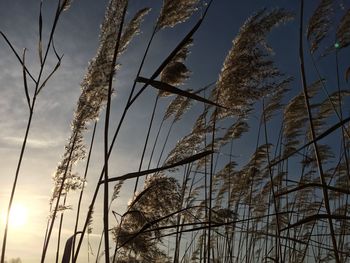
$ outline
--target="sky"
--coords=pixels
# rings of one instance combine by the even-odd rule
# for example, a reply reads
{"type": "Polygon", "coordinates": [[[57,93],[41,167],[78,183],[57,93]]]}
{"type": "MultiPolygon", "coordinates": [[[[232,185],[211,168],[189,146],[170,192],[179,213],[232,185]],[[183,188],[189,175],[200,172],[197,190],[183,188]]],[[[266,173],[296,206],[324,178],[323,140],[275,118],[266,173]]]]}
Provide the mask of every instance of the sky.
{"type": "MultiPolygon", "coordinates": [[[[69,10],[62,15],[55,36],[55,47],[60,54],[64,54],[61,66],[39,96],[36,108],[20,175],[14,203],[26,208],[28,216],[27,222],[21,228],[10,227],[7,254],[7,259],[20,257],[24,263],[31,263],[39,261],[49,207],[52,184],[51,178],[64,151],[64,145],[70,134],[70,125],[77,100],[80,94],[80,85],[90,60],[95,55],[98,44],[99,30],[107,4],[107,0],[74,0],[69,10]]],[[[224,60],[240,27],[249,16],[262,8],[282,7],[294,12],[298,11],[297,1],[283,0],[250,0],[244,1],[214,0],[206,19],[194,38],[194,46],[190,56],[186,63],[192,71],[192,77],[184,87],[198,89],[211,82],[216,81],[224,60]]],[[[28,110],[24,94],[21,66],[4,41],[0,39],[0,208],[1,214],[7,206],[16,166],[28,116],[28,110]]],[[[39,0],[0,0],[0,29],[8,38],[19,53],[26,47],[28,68],[36,75],[38,68],[38,57],[37,53],[39,0]]],[[[149,87],[128,114],[115,150],[111,158],[110,169],[113,177],[137,170],[145,133],[156,92],[149,87]]],[[[137,36],[120,59],[121,69],[117,74],[112,108],[111,131],[118,121],[142,55],[161,6],[162,0],[130,0],[127,21],[138,10],[144,7],[152,7],[141,28],[141,35],[137,36]]],[[[275,59],[282,72],[298,77],[298,64],[297,49],[298,33],[296,20],[274,30],[269,39],[275,53],[275,59]]],[[[151,74],[191,27],[200,15],[195,13],[190,20],[171,29],[165,29],[156,35],[141,75],[147,77],[151,74]]],[[[91,194],[100,171],[103,158],[103,130],[98,129],[96,146],[92,156],[92,165],[88,176],[87,193],[83,200],[84,210],[88,206],[91,194]]],[[[170,148],[177,139],[189,131],[199,107],[189,112],[174,130],[175,137],[169,142],[170,148]]],[[[48,30],[51,24],[56,0],[45,0],[43,4],[44,45],[48,37],[48,30]]],[[[94,229],[90,238],[93,245],[98,241],[101,230],[102,203],[98,201],[96,207],[94,217],[94,229]]],[[[131,185],[126,185],[114,207],[116,211],[123,211],[130,197],[131,185]]],[[[63,227],[63,242],[72,234],[72,219],[75,215],[74,210],[67,211],[63,227]]],[[[248,144],[250,138],[242,138],[242,145],[247,145],[237,152],[238,157],[251,151],[254,146],[248,144]]],[[[54,260],[56,232],[54,233],[47,259],[48,263],[54,260]]],[[[79,262],[87,262],[86,243],[84,245],[79,262]]],[[[309,14],[317,1],[306,1],[306,9],[309,14]]],[[[74,207],[78,193],[72,193],[69,198],[69,203],[74,207]]],[[[51,53],[47,64],[52,67],[56,61],[51,53]]],[[[165,99],[159,108],[161,113],[169,101],[165,99]]],[[[81,174],[84,163],[80,163],[76,169],[81,174]]],[[[336,2],[349,6],[349,2],[344,0],[336,2]]],[[[89,141],[91,134],[87,131],[85,141],[89,141]]],[[[0,230],[0,238],[3,234],[3,221],[0,230]]],[[[155,119],[156,124],[160,123],[161,117],[155,119]]],[[[99,120],[104,121],[104,111],[99,120]]]]}

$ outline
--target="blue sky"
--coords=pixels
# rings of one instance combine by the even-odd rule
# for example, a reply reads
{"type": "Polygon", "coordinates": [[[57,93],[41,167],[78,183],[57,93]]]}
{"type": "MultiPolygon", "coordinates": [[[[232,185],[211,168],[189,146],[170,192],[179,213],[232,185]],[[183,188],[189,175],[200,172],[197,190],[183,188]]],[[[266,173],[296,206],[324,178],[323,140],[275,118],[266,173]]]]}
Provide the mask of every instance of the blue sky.
{"type": "MultiPolygon", "coordinates": [[[[99,28],[103,18],[107,0],[74,0],[70,9],[62,15],[55,37],[55,45],[59,53],[64,54],[61,67],[39,96],[19,181],[15,202],[21,203],[27,206],[29,211],[29,220],[26,229],[9,229],[8,258],[20,256],[25,263],[37,262],[40,256],[52,184],[51,177],[63,152],[65,143],[70,133],[70,124],[80,91],[80,83],[85,73],[89,61],[95,54],[98,43],[99,28]]],[[[194,38],[194,45],[190,56],[186,64],[193,72],[192,77],[184,87],[197,89],[217,79],[224,59],[232,45],[232,40],[248,16],[264,7],[283,7],[294,12],[298,11],[297,1],[283,0],[249,0],[243,1],[215,0],[204,23],[194,38]]],[[[21,68],[5,43],[1,38],[0,43],[0,180],[0,211],[6,207],[28,114],[23,88],[21,68]]],[[[18,51],[27,48],[28,67],[36,73],[38,69],[37,44],[39,4],[39,0],[0,0],[0,30],[4,32],[18,51]]],[[[114,153],[111,159],[111,172],[113,176],[137,170],[146,129],[156,92],[149,88],[128,114],[114,153]]],[[[128,20],[139,8],[152,7],[152,11],[146,18],[141,28],[142,34],[135,39],[119,61],[122,65],[115,84],[116,95],[113,100],[111,125],[113,129],[119,119],[143,52],[161,5],[162,1],[146,0],[130,0],[130,8],[127,14],[128,20]]],[[[269,39],[276,53],[275,59],[282,72],[295,77],[293,94],[300,91],[297,50],[298,33],[297,19],[273,31],[269,39]]],[[[195,14],[189,21],[172,29],[166,29],[157,34],[141,75],[147,77],[151,74],[191,27],[200,14],[195,14]]],[[[97,136],[98,140],[93,156],[93,163],[88,180],[88,194],[93,189],[101,168],[102,152],[102,133],[99,128],[97,136]]],[[[169,145],[173,145],[179,137],[186,134],[191,128],[193,120],[198,112],[198,107],[188,114],[174,130],[174,137],[169,145]]],[[[47,40],[47,31],[51,22],[56,1],[45,1],[43,6],[44,32],[44,40],[47,40]]],[[[101,206],[97,204],[94,221],[96,222],[91,242],[96,242],[100,229],[101,206]]],[[[63,240],[71,235],[73,212],[68,211],[64,225],[63,240]]],[[[126,186],[114,209],[125,209],[129,197],[126,186]]],[[[249,145],[250,138],[243,138],[242,145],[249,146],[239,150],[236,155],[244,155],[251,151],[256,144],[249,145]]],[[[317,1],[307,1],[306,9],[309,14],[317,1]]],[[[53,262],[55,248],[51,247],[47,262],[53,262]]],[[[71,194],[70,203],[74,206],[77,194],[71,194]]],[[[53,54],[48,61],[48,65],[54,65],[55,61],[53,54]]],[[[161,101],[161,112],[169,100],[161,101]]],[[[86,262],[86,253],[82,253],[81,262],[86,262]]],[[[86,208],[90,198],[86,197],[83,202],[86,208]]],[[[328,74],[328,67],[324,66],[324,73],[328,74]]],[[[85,136],[88,142],[90,135],[88,131],[85,136]]],[[[322,63],[334,63],[331,59],[322,63]]],[[[76,169],[81,173],[81,164],[76,169]]],[[[336,1],[345,4],[350,5],[345,1],[336,1]]],[[[311,78],[316,73],[310,72],[311,78]]],[[[155,122],[160,123],[160,116],[155,122]]],[[[3,225],[0,232],[2,238],[3,225]]]]}

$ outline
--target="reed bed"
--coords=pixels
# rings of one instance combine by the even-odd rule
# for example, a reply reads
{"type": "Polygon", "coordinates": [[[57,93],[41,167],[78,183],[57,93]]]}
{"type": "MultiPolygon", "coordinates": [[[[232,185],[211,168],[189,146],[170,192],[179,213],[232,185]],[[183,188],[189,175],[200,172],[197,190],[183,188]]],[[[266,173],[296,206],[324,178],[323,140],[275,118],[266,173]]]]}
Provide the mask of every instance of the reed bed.
{"type": "MultiPolygon", "coordinates": [[[[239,26],[217,77],[211,82],[188,88],[187,83],[197,68],[188,66],[188,59],[196,49],[196,37],[217,1],[185,0],[163,0],[159,13],[150,30],[150,35],[142,34],[144,23],[150,13],[158,11],[145,6],[134,14],[128,12],[133,0],[109,0],[101,27],[96,55],[91,59],[81,83],[81,91],[71,124],[71,131],[61,159],[53,176],[53,185],[46,230],[43,236],[40,262],[48,262],[47,254],[51,249],[55,254],[55,262],[230,262],[350,262],[349,161],[349,91],[350,65],[344,57],[350,44],[350,4],[329,0],[321,0],[304,7],[304,0],[298,1],[294,12],[281,8],[257,10],[239,26]],[[145,131],[138,152],[137,169],[122,174],[114,171],[113,159],[116,153],[122,154],[123,149],[119,146],[122,129],[131,121],[127,117],[136,105],[142,103],[146,92],[152,92],[151,109],[142,125],[145,131]],[[270,43],[270,36],[277,29],[291,23],[298,34],[294,44],[298,51],[291,66],[297,74],[284,73],[275,59],[273,48],[279,43],[270,43]],[[121,58],[128,56],[128,47],[135,37],[144,39],[144,51],[129,87],[125,102],[118,101],[119,73],[122,68],[121,58]],[[188,29],[155,68],[149,68],[147,61],[152,61],[154,42],[164,30],[176,32],[186,22],[188,29]],[[69,238],[63,240],[63,227],[68,210],[74,210],[74,221],[69,238]],[[94,158],[95,144],[103,145],[99,164],[94,158]],[[125,105],[115,123],[115,102],[125,105]],[[321,62],[326,59],[335,61],[325,69],[333,73],[325,73],[321,62]],[[102,208],[102,217],[95,217],[97,207],[102,208]],[[90,172],[93,164],[100,170],[98,174],[90,172]],[[123,191],[128,191],[128,203],[121,196],[123,191]],[[184,136],[176,136],[179,129],[183,132],[188,131],[184,136]],[[97,242],[90,242],[92,233],[97,242]],[[90,204],[84,207],[82,200],[90,204]]],[[[63,13],[68,12],[71,5],[79,5],[78,1],[59,0],[48,40],[43,39],[42,5],[47,3],[40,2],[38,52],[40,68],[38,75],[32,73],[25,60],[26,50],[21,56],[3,31],[1,36],[22,67],[25,98],[29,113],[28,123],[15,175],[8,207],[9,212],[14,196],[34,112],[37,97],[60,67],[62,59],[54,44],[55,29],[63,13]],[[58,62],[45,77],[47,58],[51,54],[58,62]]],[[[6,223],[2,245],[1,263],[5,262],[8,227],[6,223]]]]}

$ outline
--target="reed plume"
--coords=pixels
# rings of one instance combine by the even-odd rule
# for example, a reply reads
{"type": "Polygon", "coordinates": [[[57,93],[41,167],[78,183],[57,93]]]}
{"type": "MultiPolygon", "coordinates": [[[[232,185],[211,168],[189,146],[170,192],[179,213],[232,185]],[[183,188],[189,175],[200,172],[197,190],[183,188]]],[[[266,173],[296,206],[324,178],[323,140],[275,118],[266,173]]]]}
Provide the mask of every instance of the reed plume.
{"type": "MultiPolygon", "coordinates": [[[[166,65],[166,66],[161,73],[160,77],[161,81],[171,85],[174,86],[179,86],[183,84],[190,76],[191,71],[187,68],[184,62],[188,55],[190,46],[192,46],[194,40],[190,39],[189,40],[174,57],[169,64],[166,65]]],[[[172,94],[169,92],[164,91],[160,90],[159,92],[159,96],[168,96],[172,94]]]]}
{"type": "Polygon", "coordinates": [[[87,72],[81,84],[82,90],[80,97],[79,97],[72,124],[72,133],[66,146],[64,156],[54,176],[55,188],[52,200],[57,197],[57,192],[59,192],[62,184],[67,176],[66,171],[68,166],[82,159],[86,156],[84,141],[83,142],[84,133],[88,128],[89,124],[98,119],[100,113],[107,100],[108,84],[111,71],[113,61],[113,43],[116,41],[114,36],[119,27],[120,19],[122,14],[120,10],[118,1],[111,1],[107,10],[104,21],[101,28],[100,40],[100,44],[95,58],[90,61],[87,72]]]}
{"type": "MultiPolygon", "coordinates": [[[[307,111],[304,101],[304,95],[301,91],[299,94],[292,99],[290,101],[286,106],[284,110],[283,125],[283,135],[285,140],[284,144],[285,144],[284,154],[287,155],[291,152],[294,151],[303,139],[302,137],[305,133],[305,126],[308,120],[306,115],[307,111]]],[[[321,87],[323,80],[319,80],[321,81],[317,81],[308,87],[308,96],[311,98],[315,96],[321,87]]]]}
{"type": "Polygon", "coordinates": [[[144,261],[159,262],[165,262],[167,258],[164,252],[158,248],[157,244],[161,241],[161,235],[162,231],[156,229],[171,222],[172,218],[170,217],[160,221],[157,220],[176,211],[179,205],[180,199],[180,187],[175,179],[160,174],[151,176],[145,181],[144,189],[136,195],[129,205],[126,213],[124,214],[120,225],[114,228],[114,237],[118,250],[117,259],[125,260],[132,258],[136,258],[140,262],[144,261]],[[142,229],[155,229],[155,231],[142,232],[142,229]],[[128,251],[131,252],[128,256],[128,251]]]}
{"type": "MultiPolygon", "coordinates": [[[[90,150],[86,150],[84,138],[92,122],[97,122],[102,110],[106,108],[104,135],[104,163],[82,229],[78,232],[82,191],[79,199],[74,234],[67,241],[64,255],[74,256],[73,262],[77,262],[85,232],[88,236],[88,262],[92,250],[88,235],[92,233],[94,209],[101,186],[104,186],[103,211],[103,225],[96,263],[103,254],[105,262],[268,262],[303,262],[311,260],[319,262],[346,262],[349,258],[349,216],[348,203],[350,178],[348,157],[349,141],[344,132],[348,130],[350,118],[342,110],[347,105],[350,91],[340,88],[338,57],[336,57],[338,90],[328,92],[325,87],[326,82],[318,71],[319,80],[308,86],[303,55],[303,38],[309,39],[311,58],[329,34],[336,33],[335,45],[329,49],[337,54],[349,45],[349,11],[341,18],[333,13],[333,0],[321,0],[311,16],[307,29],[307,37],[303,33],[303,1],[301,0],[299,56],[303,92],[296,94],[291,89],[293,78],[283,75],[274,61],[272,48],[267,43],[271,30],[293,18],[292,14],[282,9],[261,10],[246,20],[233,41],[216,82],[202,89],[180,89],[192,73],[185,63],[193,43],[193,36],[200,26],[212,1],[192,28],[148,78],[141,76],[153,39],[161,30],[187,21],[204,0],[165,0],[153,30],[113,137],[109,139],[109,121],[112,111],[111,99],[120,56],[125,53],[129,44],[141,31],[141,24],[151,8],[139,9],[124,28],[124,22],[128,4],[128,0],[110,0],[101,29],[97,54],[90,62],[86,74],[81,83],[81,93],[75,109],[70,134],[61,159],[53,176],[54,186],[50,202],[50,213],[41,262],[44,262],[55,220],[59,214],[61,219],[58,231],[60,240],[64,212],[73,208],[67,200],[69,193],[85,188],[88,163],[83,177],[75,171],[77,163],[90,156],[94,135],[92,136],[90,150]],[[127,113],[150,85],[158,92],[149,124],[138,169],[119,176],[108,176],[109,159],[120,131],[125,123],[127,113]],[[190,111],[192,115],[198,113],[188,134],[179,138],[174,147],[169,151],[163,166],[159,166],[166,145],[173,127],[189,120],[184,117],[195,101],[206,103],[190,111]],[[114,209],[124,183],[137,177],[134,193],[124,212],[114,209]],[[156,168],[150,168],[162,126],[170,123],[156,168]],[[163,96],[174,95],[163,117],[157,115],[157,104],[163,96]],[[148,168],[144,169],[144,159],[147,155],[149,141],[154,141],[148,168]],[[154,140],[152,126],[158,116],[162,123],[154,140]],[[141,191],[137,192],[139,176],[145,180],[141,191]],[[114,254],[111,258],[110,234],[115,242],[114,254]],[[333,17],[340,18],[338,28],[332,29],[333,17]],[[117,224],[110,229],[108,221],[112,214],[117,224]],[[257,135],[255,148],[247,154],[253,141],[253,134],[257,135]],[[162,249],[168,237],[168,253],[162,249]],[[325,91],[327,98],[322,97],[321,88],[325,91]],[[117,182],[109,195],[112,182],[117,182]],[[103,239],[105,251],[100,253],[103,239]],[[75,238],[80,238],[76,247],[75,238]]],[[[21,61],[25,88],[25,98],[32,116],[36,96],[45,85],[46,80],[36,83],[26,67],[25,51],[21,61]],[[36,86],[33,99],[29,96],[27,78],[31,78],[36,86]]],[[[41,64],[46,61],[42,48],[42,15],[40,10],[39,21],[39,57],[41,64]]],[[[60,12],[69,9],[72,0],[60,0],[57,7],[60,12]]],[[[60,64],[60,58],[53,46],[53,51],[59,60],[54,72],[60,64]]],[[[56,261],[60,258],[58,241],[56,261]]],[[[4,262],[5,241],[2,256],[4,262]]]]}
{"type": "Polygon", "coordinates": [[[314,12],[309,21],[307,32],[307,38],[310,43],[310,50],[312,54],[318,49],[319,45],[322,41],[328,34],[332,23],[333,11],[333,0],[322,0],[317,7],[314,12]]]}
{"type": "Polygon", "coordinates": [[[97,119],[102,108],[106,104],[108,97],[108,91],[111,74],[115,75],[115,67],[114,52],[116,39],[115,35],[120,29],[120,25],[122,21],[123,11],[128,1],[110,0],[101,29],[100,38],[99,36],[100,44],[95,57],[90,61],[87,72],[81,84],[82,91],[77,104],[72,125],[72,132],[65,149],[63,159],[59,165],[54,176],[54,188],[53,195],[51,199],[51,204],[55,199],[57,203],[53,206],[52,217],[47,239],[45,240],[43,258],[45,257],[46,252],[50,238],[61,196],[69,181],[65,180],[70,176],[70,172],[74,163],[85,157],[85,146],[83,140],[83,133],[87,129],[89,124],[97,119]]]}
{"type": "Polygon", "coordinates": [[[128,44],[132,41],[133,37],[134,37],[140,33],[140,26],[145,16],[150,12],[151,8],[144,8],[140,10],[134,15],[134,16],[123,31],[123,33],[120,40],[119,54],[123,53],[127,48],[128,44]]]}
{"type": "Polygon", "coordinates": [[[211,96],[214,102],[219,95],[217,103],[228,108],[230,110],[222,109],[218,110],[218,119],[231,115],[240,115],[248,112],[251,108],[253,103],[259,99],[267,95],[268,92],[274,89],[274,80],[278,79],[282,75],[275,66],[269,55],[270,51],[266,47],[266,37],[273,27],[292,19],[292,15],[287,11],[280,9],[269,11],[263,10],[249,18],[241,28],[237,36],[233,41],[233,45],[226,58],[215,88],[211,96]]]}
{"type": "Polygon", "coordinates": [[[73,0],[64,0],[61,5],[61,9],[64,11],[66,11],[71,7],[72,1],[73,0]]]}
{"type": "Polygon", "coordinates": [[[197,6],[199,2],[199,0],[182,0],[176,1],[168,0],[164,0],[163,3],[162,9],[157,22],[156,29],[157,31],[167,27],[174,27],[176,24],[184,22],[188,19],[189,19],[193,12],[197,11],[197,6]]]}
{"type": "Polygon", "coordinates": [[[337,48],[344,48],[350,45],[350,8],[344,15],[341,20],[337,28],[336,34],[337,44],[340,46],[337,48]]]}
{"type": "Polygon", "coordinates": [[[290,84],[293,80],[293,78],[288,78],[284,80],[281,83],[277,84],[275,89],[272,93],[270,97],[267,98],[266,106],[264,108],[264,113],[263,111],[264,118],[266,122],[272,119],[274,115],[276,115],[277,111],[281,110],[285,106],[283,102],[282,101],[287,92],[290,90],[290,84]]]}

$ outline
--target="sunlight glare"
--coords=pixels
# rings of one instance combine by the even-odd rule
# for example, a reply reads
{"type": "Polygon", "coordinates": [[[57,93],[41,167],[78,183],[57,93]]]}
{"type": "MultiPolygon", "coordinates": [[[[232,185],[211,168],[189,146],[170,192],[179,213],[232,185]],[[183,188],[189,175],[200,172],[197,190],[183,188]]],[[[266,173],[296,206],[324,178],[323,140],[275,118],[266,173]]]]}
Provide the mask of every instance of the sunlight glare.
{"type": "MultiPolygon", "coordinates": [[[[28,216],[28,211],[26,207],[24,205],[20,204],[13,204],[13,206],[12,206],[9,218],[9,225],[11,228],[18,229],[26,225],[28,216]]],[[[1,216],[2,220],[2,224],[4,224],[5,226],[6,218],[6,212],[4,211],[2,211],[2,215],[1,216]]]]}

